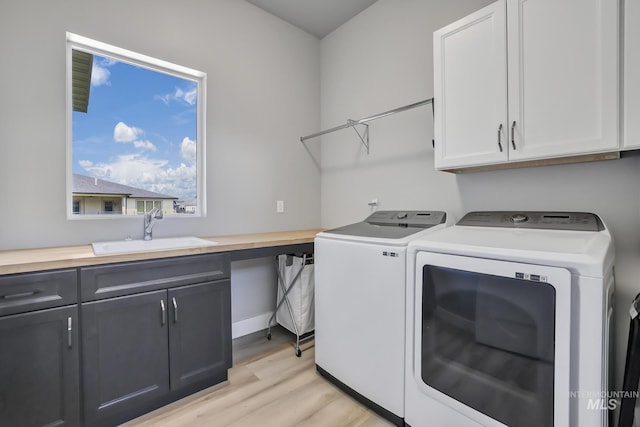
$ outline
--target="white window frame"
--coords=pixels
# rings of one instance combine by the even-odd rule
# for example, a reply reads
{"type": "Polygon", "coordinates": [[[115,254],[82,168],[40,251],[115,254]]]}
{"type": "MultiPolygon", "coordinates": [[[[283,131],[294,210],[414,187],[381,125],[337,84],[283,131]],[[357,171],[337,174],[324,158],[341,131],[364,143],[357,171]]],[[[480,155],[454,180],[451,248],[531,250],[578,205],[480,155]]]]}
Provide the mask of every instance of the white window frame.
{"type": "Polygon", "coordinates": [[[165,218],[183,218],[206,217],[206,92],[206,85],[207,77],[206,73],[135,52],[121,48],[75,34],[67,32],[66,37],[66,211],[68,220],[130,218],[132,215],[79,215],[73,213],[72,174],[72,106],[73,102],[72,87],[72,51],[77,50],[101,56],[110,57],[122,62],[192,81],[197,84],[196,127],[196,160],[197,210],[195,215],[169,215],[165,218]]]}

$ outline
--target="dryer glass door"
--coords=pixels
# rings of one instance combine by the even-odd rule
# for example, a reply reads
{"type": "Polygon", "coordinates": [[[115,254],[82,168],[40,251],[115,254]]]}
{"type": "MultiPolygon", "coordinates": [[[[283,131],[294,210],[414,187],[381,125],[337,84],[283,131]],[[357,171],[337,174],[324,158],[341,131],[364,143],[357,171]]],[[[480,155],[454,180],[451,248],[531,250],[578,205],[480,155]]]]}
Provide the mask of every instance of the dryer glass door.
{"type": "Polygon", "coordinates": [[[419,377],[425,385],[460,403],[478,415],[481,422],[485,416],[513,427],[528,427],[568,425],[568,388],[570,288],[570,273],[563,269],[439,254],[429,254],[434,259],[422,260],[419,299],[420,327],[416,331],[419,336],[419,377]]]}

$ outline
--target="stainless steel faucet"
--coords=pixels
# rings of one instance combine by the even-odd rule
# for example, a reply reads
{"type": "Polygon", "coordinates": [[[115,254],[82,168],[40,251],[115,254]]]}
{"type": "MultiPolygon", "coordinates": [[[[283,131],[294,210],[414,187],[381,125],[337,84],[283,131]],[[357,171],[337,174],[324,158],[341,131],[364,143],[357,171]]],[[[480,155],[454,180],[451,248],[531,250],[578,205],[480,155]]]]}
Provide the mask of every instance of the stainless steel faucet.
{"type": "Polygon", "coordinates": [[[154,225],[157,220],[163,219],[163,212],[158,208],[153,208],[152,210],[144,214],[144,240],[152,240],[152,229],[154,225]]]}

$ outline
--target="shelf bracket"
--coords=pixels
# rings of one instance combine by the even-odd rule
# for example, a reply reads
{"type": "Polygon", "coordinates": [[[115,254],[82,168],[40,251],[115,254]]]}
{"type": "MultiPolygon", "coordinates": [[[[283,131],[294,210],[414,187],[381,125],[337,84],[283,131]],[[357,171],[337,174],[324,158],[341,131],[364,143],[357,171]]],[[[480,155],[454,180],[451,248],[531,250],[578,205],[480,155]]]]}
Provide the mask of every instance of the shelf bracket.
{"type": "Polygon", "coordinates": [[[370,153],[369,140],[369,125],[365,123],[358,123],[358,121],[353,120],[349,119],[347,123],[352,124],[352,128],[358,136],[366,149],[367,155],[370,153]],[[355,126],[360,125],[364,126],[364,132],[361,134],[355,126]]]}

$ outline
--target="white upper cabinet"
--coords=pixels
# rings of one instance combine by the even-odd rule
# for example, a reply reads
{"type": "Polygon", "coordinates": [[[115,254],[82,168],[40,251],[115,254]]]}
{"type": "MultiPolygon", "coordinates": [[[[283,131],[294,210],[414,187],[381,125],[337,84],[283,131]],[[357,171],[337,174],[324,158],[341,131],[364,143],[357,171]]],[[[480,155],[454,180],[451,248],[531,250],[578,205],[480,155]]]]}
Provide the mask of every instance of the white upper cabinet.
{"type": "Polygon", "coordinates": [[[438,169],[466,167],[612,151],[619,150],[618,120],[618,0],[501,0],[434,33],[435,120],[435,164],[438,169]]]}
{"type": "Polygon", "coordinates": [[[497,163],[508,160],[508,152],[506,136],[507,116],[507,70],[506,13],[505,0],[500,0],[434,33],[434,108],[435,160],[437,168],[443,168],[477,164],[497,163]]]}
{"type": "Polygon", "coordinates": [[[624,51],[624,90],[623,94],[624,102],[624,148],[640,148],[640,2],[637,0],[625,0],[624,51]]]}
{"type": "Polygon", "coordinates": [[[515,121],[514,136],[516,149],[510,152],[510,159],[531,159],[614,150],[619,148],[618,125],[618,0],[515,0],[507,3],[509,70],[508,79],[510,127],[515,121]]]}

